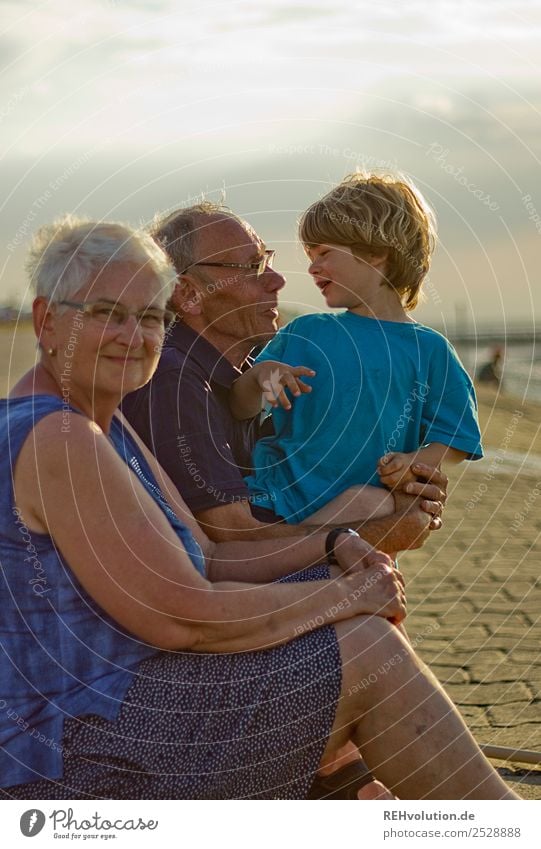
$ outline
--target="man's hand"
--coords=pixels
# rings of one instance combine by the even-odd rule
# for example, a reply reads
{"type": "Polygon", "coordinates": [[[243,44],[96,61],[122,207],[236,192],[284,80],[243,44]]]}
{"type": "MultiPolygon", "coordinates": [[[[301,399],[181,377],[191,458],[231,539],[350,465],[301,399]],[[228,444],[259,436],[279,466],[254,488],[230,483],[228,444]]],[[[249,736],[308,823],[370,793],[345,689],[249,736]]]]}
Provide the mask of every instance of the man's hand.
{"type": "Polygon", "coordinates": [[[441,527],[441,512],[443,508],[440,502],[426,501],[403,493],[398,489],[393,491],[396,513],[395,511],[396,527],[392,537],[399,537],[398,550],[412,550],[422,547],[428,538],[432,529],[436,530],[441,527]]]}
{"type": "Polygon", "coordinates": [[[392,493],[395,503],[395,514],[403,542],[396,547],[400,550],[409,550],[420,548],[428,538],[431,531],[438,530],[442,527],[442,515],[447,496],[448,477],[437,468],[415,462],[412,467],[412,471],[417,475],[417,480],[406,484],[403,492],[401,487],[395,488],[392,493]]]}
{"type": "Polygon", "coordinates": [[[401,491],[411,496],[416,496],[420,498],[420,508],[432,516],[432,520],[429,526],[429,530],[439,530],[442,525],[441,517],[447,497],[448,478],[439,468],[422,463],[416,460],[416,453],[391,452],[385,455],[379,460],[377,468],[381,483],[392,491],[395,499],[396,511],[404,508],[409,504],[402,499],[400,508],[397,501],[401,491]]]}
{"type": "Polygon", "coordinates": [[[410,495],[414,495],[421,498],[420,507],[432,516],[432,520],[429,526],[429,530],[438,530],[442,525],[441,515],[447,499],[448,477],[437,468],[416,462],[411,468],[417,477],[417,482],[409,483],[405,486],[405,492],[410,495]]]}

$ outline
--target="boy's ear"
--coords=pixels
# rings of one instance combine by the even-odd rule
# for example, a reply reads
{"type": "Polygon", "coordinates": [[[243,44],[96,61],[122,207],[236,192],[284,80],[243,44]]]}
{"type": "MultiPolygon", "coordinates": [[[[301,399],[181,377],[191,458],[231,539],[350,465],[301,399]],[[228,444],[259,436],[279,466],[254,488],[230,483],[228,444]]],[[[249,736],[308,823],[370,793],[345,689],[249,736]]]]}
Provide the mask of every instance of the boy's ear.
{"type": "Polygon", "coordinates": [[[202,294],[192,275],[188,272],[178,276],[176,285],[172,296],[170,302],[174,310],[180,315],[185,314],[196,315],[200,315],[202,311],[201,302],[202,298],[202,294]]]}
{"type": "Polygon", "coordinates": [[[376,269],[380,269],[387,263],[389,252],[385,250],[377,253],[369,253],[367,259],[367,260],[372,267],[376,269]]]}

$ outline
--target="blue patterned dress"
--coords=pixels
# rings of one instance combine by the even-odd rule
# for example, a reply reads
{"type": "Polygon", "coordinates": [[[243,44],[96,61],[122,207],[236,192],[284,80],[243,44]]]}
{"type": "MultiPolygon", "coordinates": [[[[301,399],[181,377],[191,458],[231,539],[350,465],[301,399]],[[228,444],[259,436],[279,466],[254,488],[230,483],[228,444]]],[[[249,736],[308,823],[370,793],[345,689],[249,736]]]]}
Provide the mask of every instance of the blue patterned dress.
{"type": "MultiPolygon", "coordinates": [[[[159,651],[125,631],[90,598],[48,535],[28,531],[14,503],[12,472],[23,444],[42,417],[63,409],[62,401],[50,395],[0,401],[0,549],[2,621],[0,627],[0,786],[0,798],[209,799],[303,799],[307,795],[331,729],[341,686],[340,654],[334,627],[324,627],[277,648],[249,652],[206,654],[184,651],[159,651]]],[[[204,574],[203,554],[194,538],[169,507],[137,445],[115,419],[109,434],[118,453],[164,512],[198,571],[204,574]]],[[[283,580],[320,580],[328,577],[328,568],[322,565],[283,580]]]]}

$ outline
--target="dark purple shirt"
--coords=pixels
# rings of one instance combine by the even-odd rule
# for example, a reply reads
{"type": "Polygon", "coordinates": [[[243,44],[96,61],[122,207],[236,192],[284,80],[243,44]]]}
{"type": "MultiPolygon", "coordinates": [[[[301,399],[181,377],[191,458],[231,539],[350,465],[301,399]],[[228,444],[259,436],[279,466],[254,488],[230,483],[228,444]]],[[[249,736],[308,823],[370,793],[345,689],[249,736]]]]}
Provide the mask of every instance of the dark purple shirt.
{"type": "Polygon", "coordinates": [[[228,393],[232,383],[241,373],[206,340],[181,322],[177,322],[166,343],[155,375],[149,383],[123,400],[122,411],[173,481],[190,509],[194,512],[249,498],[243,477],[251,471],[251,452],[260,431],[256,420],[237,422],[229,411],[228,393]]]}

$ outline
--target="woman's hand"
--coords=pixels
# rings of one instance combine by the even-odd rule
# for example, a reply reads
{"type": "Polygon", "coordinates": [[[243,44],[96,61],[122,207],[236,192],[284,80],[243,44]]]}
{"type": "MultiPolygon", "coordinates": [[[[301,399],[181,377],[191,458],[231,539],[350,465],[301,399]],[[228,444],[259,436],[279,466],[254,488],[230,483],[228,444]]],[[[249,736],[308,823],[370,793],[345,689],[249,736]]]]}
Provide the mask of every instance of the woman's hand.
{"type": "Polygon", "coordinates": [[[278,361],[269,360],[254,365],[250,371],[252,379],[256,381],[261,393],[263,404],[274,408],[281,406],[287,410],[291,410],[291,403],[285,391],[287,388],[295,398],[303,394],[312,392],[312,387],[301,380],[301,376],[313,377],[316,373],[312,369],[302,366],[295,367],[278,361]]]}
{"type": "Polygon", "coordinates": [[[395,569],[393,560],[386,554],[374,548],[360,537],[352,534],[345,534],[339,537],[334,550],[340,567],[343,571],[346,584],[352,587],[347,598],[352,603],[361,605],[355,609],[356,613],[379,615],[397,624],[406,617],[406,601],[403,576],[395,569]]]}
{"type": "MultiPolygon", "coordinates": [[[[351,570],[338,579],[338,583],[343,592],[342,601],[334,604],[340,610],[345,610],[351,615],[376,615],[389,620],[394,624],[398,624],[406,618],[406,599],[403,575],[382,559],[387,556],[383,555],[377,559],[370,556],[364,561],[364,570],[351,570]]],[[[380,551],[374,554],[381,555],[380,551]]]]}
{"type": "Polygon", "coordinates": [[[358,534],[345,533],[338,536],[334,549],[338,564],[344,573],[355,571],[362,572],[367,568],[373,566],[380,566],[394,569],[393,561],[389,556],[383,552],[376,549],[358,534]]]}

